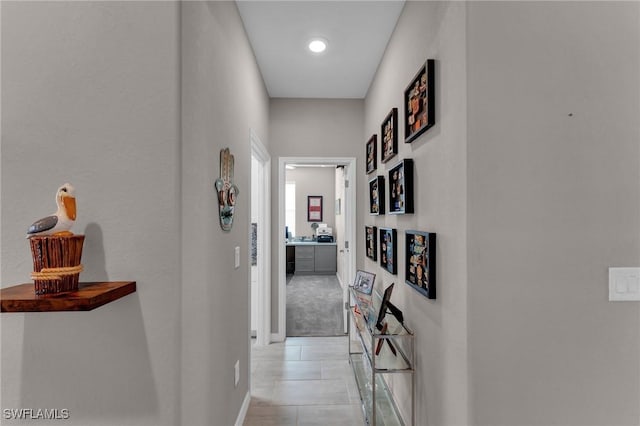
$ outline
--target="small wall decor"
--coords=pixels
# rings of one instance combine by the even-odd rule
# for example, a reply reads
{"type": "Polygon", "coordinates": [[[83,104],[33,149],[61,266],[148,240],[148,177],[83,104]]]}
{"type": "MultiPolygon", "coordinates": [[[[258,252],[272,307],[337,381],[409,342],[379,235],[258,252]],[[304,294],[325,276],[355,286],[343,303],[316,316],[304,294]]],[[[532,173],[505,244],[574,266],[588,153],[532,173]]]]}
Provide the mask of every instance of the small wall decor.
{"type": "Polygon", "coordinates": [[[435,80],[434,76],[435,60],[429,58],[415,76],[405,90],[404,96],[405,108],[405,120],[404,125],[405,143],[410,143],[435,124],[435,80]]]}
{"type": "Polygon", "coordinates": [[[230,231],[232,228],[235,205],[239,191],[237,187],[233,182],[234,172],[234,157],[230,152],[229,148],[225,148],[220,151],[220,177],[215,182],[215,187],[217,191],[219,207],[220,224],[223,231],[230,231]]]}
{"type": "Polygon", "coordinates": [[[354,290],[356,290],[367,295],[371,294],[373,289],[375,278],[375,274],[361,270],[357,270],[353,286],[354,290]]]}
{"type": "Polygon", "coordinates": [[[384,176],[377,176],[369,181],[369,213],[372,215],[381,215],[385,213],[385,191],[384,176]]]}
{"type": "Polygon", "coordinates": [[[388,228],[380,228],[380,265],[389,272],[395,275],[397,274],[397,233],[396,229],[388,228]]]}
{"type": "Polygon", "coordinates": [[[393,108],[384,120],[381,126],[381,162],[385,163],[388,161],[398,153],[397,119],[397,108],[393,108]]]}
{"type": "Polygon", "coordinates": [[[412,159],[403,159],[399,163],[389,170],[389,214],[410,214],[414,213],[413,187],[413,163],[412,159]]]}
{"type": "Polygon", "coordinates": [[[413,288],[430,299],[436,299],[436,234],[417,231],[405,231],[405,282],[413,288]]]}
{"type": "Polygon", "coordinates": [[[373,172],[377,169],[377,136],[375,133],[369,140],[366,144],[366,173],[369,174],[373,172]]]}
{"type": "Polygon", "coordinates": [[[322,222],[323,214],[323,196],[307,196],[307,205],[308,215],[307,222],[322,222]]]}
{"type": "Polygon", "coordinates": [[[257,264],[257,223],[251,223],[251,266],[256,266],[257,264]]]}
{"type": "Polygon", "coordinates": [[[377,227],[373,226],[365,226],[365,238],[366,256],[371,259],[375,261],[377,260],[377,227]]]}

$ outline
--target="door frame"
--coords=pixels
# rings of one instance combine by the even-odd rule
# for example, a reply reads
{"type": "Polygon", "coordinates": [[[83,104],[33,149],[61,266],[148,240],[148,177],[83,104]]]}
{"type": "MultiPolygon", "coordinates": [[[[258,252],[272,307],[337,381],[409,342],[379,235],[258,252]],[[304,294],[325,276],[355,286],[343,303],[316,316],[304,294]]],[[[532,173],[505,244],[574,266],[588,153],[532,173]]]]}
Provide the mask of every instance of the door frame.
{"type": "MultiPolygon", "coordinates": [[[[262,226],[258,226],[257,234],[257,272],[258,276],[257,297],[257,316],[256,339],[255,344],[259,346],[268,345],[271,341],[271,256],[269,256],[271,244],[271,210],[270,206],[271,194],[271,158],[268,152],[254,131],[250,128],[251,156],[256,158],[262,166],[262,175],[259,179],[259,197],[258,216],[262,218],[262,226]]],[[[251,318],[249,318],[249,336],[251,336],[251,318]]],[[[251,226],[251,213],[249,219],[249,230],[251,226]]],[[[251,274],[249,274],[249,284],[251,287],[251,274]]],[[[251,304],[248,314],[251,315],[251,304]]]]}
{"type": "Polygon", "coordinates": [[[349,248],[345,250],[345,272],[344,277],[346,281],[343,285],[343,302],[348,300],[348,283],[352,282],[355,274],[354,270],[356,263],[356,188],[355,182],[356,157],[279,157],[278,162],[278,235],[277,240],[281,242],[278,246],[278,332],[271,335],[271,341],[283,342],[286,338],[286,298],[285,243],[283,235],[285,228],[285,173],[287,164],[326,165],[345,165],[347,170],[346,179],[349,183],[345,198],[345,230],[346,236],[345,241],[349,243],[349,248]]]}

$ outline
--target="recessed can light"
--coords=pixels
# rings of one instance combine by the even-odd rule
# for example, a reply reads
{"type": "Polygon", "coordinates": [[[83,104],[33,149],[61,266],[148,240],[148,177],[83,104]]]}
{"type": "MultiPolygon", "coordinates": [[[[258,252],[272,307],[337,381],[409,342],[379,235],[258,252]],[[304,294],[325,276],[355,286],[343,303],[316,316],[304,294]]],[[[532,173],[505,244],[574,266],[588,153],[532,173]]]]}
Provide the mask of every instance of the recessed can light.
{"type": "Polygon", "coordinates": [[[315,38],[311,40],[310,41],[308,45],[309,50],[314,53],[321,53],[325,51],[327,47],[327,41],[321,38],[315,38]]]}

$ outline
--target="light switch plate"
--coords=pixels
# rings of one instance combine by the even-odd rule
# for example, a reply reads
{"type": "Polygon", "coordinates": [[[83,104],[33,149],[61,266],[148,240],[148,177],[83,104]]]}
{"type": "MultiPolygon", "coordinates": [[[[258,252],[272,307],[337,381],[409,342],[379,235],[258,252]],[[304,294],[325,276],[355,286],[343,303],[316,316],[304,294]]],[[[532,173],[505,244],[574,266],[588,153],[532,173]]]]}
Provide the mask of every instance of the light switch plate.
{"type": "Polygon", "coordinates": [[[640,301],[640,268],[632,267],[611,267],[609,270],[609,301],[640,301]]]}
{"type": "Polygon", "coordinates": [[[239,268],[240,264],[240,247],[235,247],[234,253],[235,255],[235,268],[239,268]]]}

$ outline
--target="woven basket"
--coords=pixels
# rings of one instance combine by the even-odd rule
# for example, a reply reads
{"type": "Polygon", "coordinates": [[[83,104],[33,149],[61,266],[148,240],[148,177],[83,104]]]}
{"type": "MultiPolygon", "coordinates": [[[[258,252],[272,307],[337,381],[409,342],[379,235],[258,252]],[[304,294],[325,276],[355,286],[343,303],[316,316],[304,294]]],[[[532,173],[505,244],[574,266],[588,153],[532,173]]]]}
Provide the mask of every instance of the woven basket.
{"type": "Polygon", "coordinates": [[[29,238],[33,261],[33,272],[31,276],[35,285],[35,291],[36,295],[53,294],[78,290],[79,276],[82,269],[81,260],[84,239],[85,235],[74,235],[70,236],[35,236],[29,238]]]}

